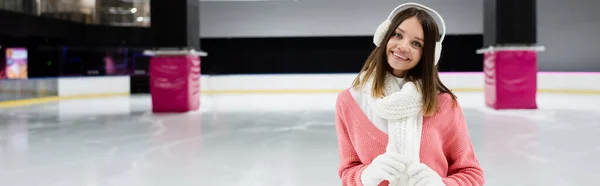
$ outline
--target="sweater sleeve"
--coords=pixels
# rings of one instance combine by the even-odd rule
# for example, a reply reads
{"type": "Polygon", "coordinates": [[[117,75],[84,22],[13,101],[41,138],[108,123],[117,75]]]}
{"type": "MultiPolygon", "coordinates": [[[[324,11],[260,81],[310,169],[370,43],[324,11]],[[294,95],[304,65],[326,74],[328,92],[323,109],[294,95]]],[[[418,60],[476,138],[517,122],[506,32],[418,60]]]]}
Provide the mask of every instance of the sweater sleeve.
{"type": "Polygon", "coordinates": [[[338,174],[342,182],[342,186],[363,186],[359,176],[363,173],[362,172],[366,167],[360,160],[351,142],[349,134],[347,130],[346,123],[344,119],[343,97],[340,95],[337,100],[336,105],[336,115],[335,124],[336,128],[340,159],[340,165],[338,170],[338,174]]]}
{"type": "Polygon", "coordinates": [[[475,154],[473,146],[471,141],[462,109],[459,104],[452,99],[451,99],[446,102],[444,110],[448,110],[447,115],[450,119],[448,125],[448,132],[444,138],[448,140],[444,150],[448,157],[449,165],[448,176],[442,180],[446,186],[480,186],[484,185],[484,176],[483,171],[479,164],[478,160],[475,154]]]}

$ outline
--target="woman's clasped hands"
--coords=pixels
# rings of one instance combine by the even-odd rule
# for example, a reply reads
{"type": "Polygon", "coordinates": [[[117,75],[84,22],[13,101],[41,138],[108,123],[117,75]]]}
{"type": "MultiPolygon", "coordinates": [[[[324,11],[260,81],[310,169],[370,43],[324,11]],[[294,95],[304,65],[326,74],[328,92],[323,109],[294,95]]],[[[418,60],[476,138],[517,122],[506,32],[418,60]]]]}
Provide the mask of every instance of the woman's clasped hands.
{"type": "Polygon", "coordinates": [[[361,175],[361,181],[364,186],[376,186],[385,180],[393,182],[399,179],[408,179],[408,181],[401,181],[404,183],[409,183],[401,186],[445,186],[440,175],[424,163],[416,162],[411,162],[407,157],[397,153],[387,152],[376,157],[363,171],[361,175]]]}

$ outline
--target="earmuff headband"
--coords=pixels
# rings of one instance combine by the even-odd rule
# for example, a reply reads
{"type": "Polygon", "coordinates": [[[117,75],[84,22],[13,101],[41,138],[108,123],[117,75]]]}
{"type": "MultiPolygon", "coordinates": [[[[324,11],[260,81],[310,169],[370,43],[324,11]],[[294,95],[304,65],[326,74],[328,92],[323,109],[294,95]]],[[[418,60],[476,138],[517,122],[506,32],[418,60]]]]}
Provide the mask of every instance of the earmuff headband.
{"type": "Polygon", "coordinates": [[[433,18],[439,21],[439,25],[441,29],[440,31],[441,31],[440,35],[441,35],[439,42],[443,42],[444,39],[446,34],[446,27],[445,22],[441,15],[433,9],[421,4],[415,3],[406,3],[400,5],[393,10],[389,15],[387,19],[391,21],[395,15],[403,10],[414,7],[415,8],[420,8],[425,10],[436,16],[433,18]]]}

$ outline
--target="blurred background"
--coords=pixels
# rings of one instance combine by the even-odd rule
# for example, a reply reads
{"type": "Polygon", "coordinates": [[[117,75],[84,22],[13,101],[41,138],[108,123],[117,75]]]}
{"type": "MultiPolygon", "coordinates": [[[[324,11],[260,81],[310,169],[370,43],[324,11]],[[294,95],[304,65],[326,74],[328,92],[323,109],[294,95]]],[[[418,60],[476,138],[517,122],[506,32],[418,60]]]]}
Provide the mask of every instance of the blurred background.
{"type": "MultiPolygon", "coordinates": [[[[157,171],[176,181],[183,176],[189,185],[337,185],[337,147],[333,120],[335,96],[349,85],[373,48],[372,38],[376,28],[397,5],[410,1],[394,0],[0,0],[0,183],[10,182],[16,185],[41,185],[35,181],[19,179],[31,172],[57,185],[66,185],[41,165],[49,167],[66,180],[91,177],[95,179],[112,178],[122,181],[115,185],[128,185],[125,178],[162,179],[139,170],[142,165],[154,164],[157,171]],[[199,113],[176,115],[154,115],[151,109],[150,57],[144,51],[164,48],[186,50],[193,49],[209,55],[200,57],[200,83],[202,100],[199,113]],[[235,154],[253,152],[236,162],[220,152],[235,154]],[[81,167],[90,175],[69,177],[81,167]],[[82,162],[75,162],[79,167],[68,167],[72,156],[82,162]],[[179,170],[188,170],[189,175],[173,175],[179,170]],[[323,178],[324,182],[311,181],[307,178],[323,178]],[[219,170],[208,169],[206,165],[217,166],[219,170]],[[110,173],[115,170],[120,173],[120,178],[110,173]],[[225,177],[226,173],[236,173],[234,177],[225,177]],[[284,173],[276,179],[270,175],[284,173]],[[327,171],[314,171],[320,167],[327,171]],[[91,144],[100,146],[89,149],[91,144]],[[180,168],[193,165],[190,169],[180,168]]],[[[590,185],[596,178],[585,170],[597,165],[594,154],[600,153],[596,140],[599,117],[600,73],[600,36],[599,0],[414,0],[436,10],[444,17],[447,29],[439,70],[444,83],[461,94],[476,148],[490,177],[490,185],[590,185]],[[475,50],[497,45],[518,46],[543,46],[545,51],[537,53],[537,86],[541,111],[493,112],[484,107],[484,56],[475,50]],[[558,161],[565,170],[574,163],[580,172],[566,173],[552,168],[558,161]],[[524,164],[527,170],[522,172],[514,171],[524,164]],[[531,172],[539,173],[539,177],[527,177],[531,172]]]]}
{"type": "MultiPolygon", "coordinates": [[[[199,50],[208,52],[211,56],[202,59],[202,74],[269,74],[292,73],[352,73],[358,71],[372,48],[371,39],[376,26],[387,16],[390,9],[403,2],[394,0],[379,0],[375,3],[364,0],[283,0],[261,1],[208,0],[183,1],[179,3],[154,2],[156,6],[149,0],[2,0],[0,4],[0,18],[3,24],[0,34],[1,54],[0,71],[2,79],[78,76],[100,76],[123,75],[131,76],[132,93],[147,93],[148,57],[141,54],[144,50],[159,47],[179,47],[191,43],[199,50]],[[19,66],[22,75],[6,72],[6,65],[10,58],[8,50],[27,54],[27,64],[19,66]],[[191,9],[190,2],[195,2],[191,9]]],[[[583,72],[595,72],[600,71],[596,49],[600,47],[600,38],[593,35],[600,30],[600,21],[595,14],[595,8],[600,4],[593,0],[577,0],[577,2],[557,1],[537,1],[533,12],[531,8],[515,8],[514,12],[494,15],[499,17],[513,15],[507,21],[524,16],[536,20],[535,27],[516,26],[509,28],[511,37],[517,37],[519,32],[534,33],[528,41],[545,47],[546,51],[539,54],[538,71],[583,72]],[[567,7],[577,13],[562,14],[567,7]]],[[[480,72],[483,68],[483,56],[473,51],[493,44],[492,40],[486,43],[484,32],[486,27],[484,1],[478,0],[423,0],[418,2],[430,5],[445,17],[448,32],[444,44],[444,49],[439,68],[440,72],[480,72]]],[[[487,9],[488,14],[494,13],[487,9]]]]}

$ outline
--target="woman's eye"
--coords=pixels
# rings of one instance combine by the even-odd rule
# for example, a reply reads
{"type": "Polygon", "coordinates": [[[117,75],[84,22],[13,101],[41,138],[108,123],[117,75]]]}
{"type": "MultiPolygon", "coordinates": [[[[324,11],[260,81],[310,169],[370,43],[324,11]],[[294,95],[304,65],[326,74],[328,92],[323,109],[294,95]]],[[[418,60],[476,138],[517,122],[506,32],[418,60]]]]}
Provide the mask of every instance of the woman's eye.
{"type": "Polygon", "coordinates": [[[401,37],[401,35],[397,33],[393,33],[392,36],[395,37],[401,37]]]}
{"type": "Polygon", "coordinates": [[[414,43],[413,41],[413,45],[419,47],[423,46],[421,44],[421,43],[415,41],[414,43]]]}

